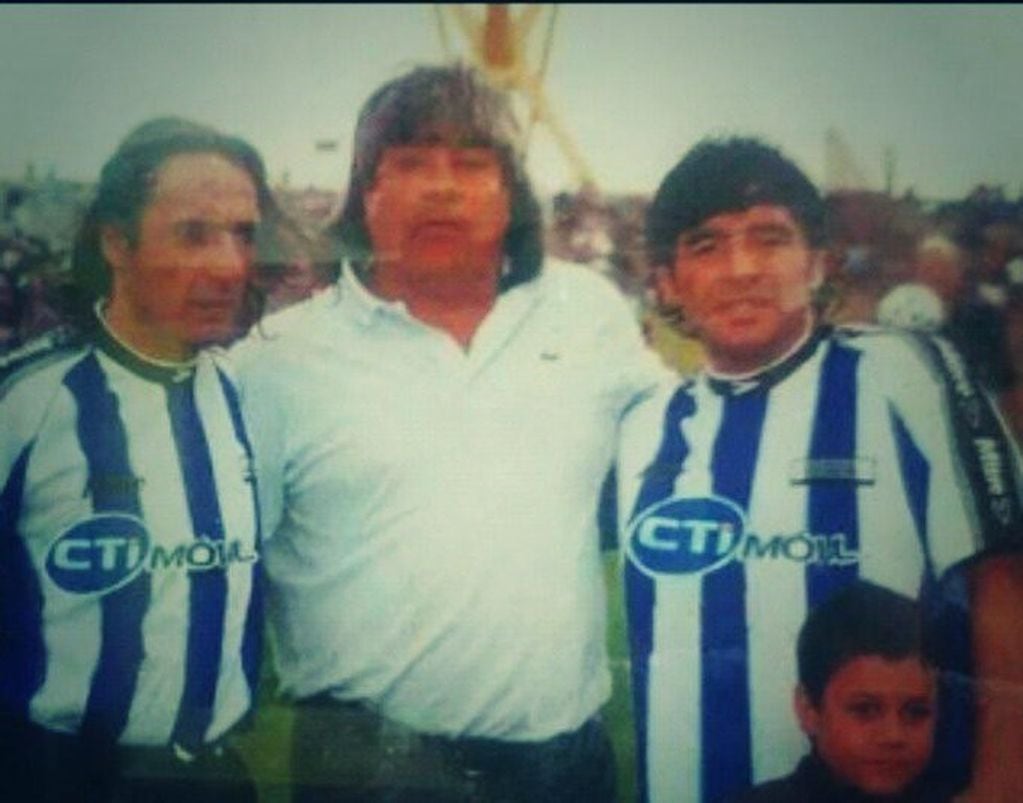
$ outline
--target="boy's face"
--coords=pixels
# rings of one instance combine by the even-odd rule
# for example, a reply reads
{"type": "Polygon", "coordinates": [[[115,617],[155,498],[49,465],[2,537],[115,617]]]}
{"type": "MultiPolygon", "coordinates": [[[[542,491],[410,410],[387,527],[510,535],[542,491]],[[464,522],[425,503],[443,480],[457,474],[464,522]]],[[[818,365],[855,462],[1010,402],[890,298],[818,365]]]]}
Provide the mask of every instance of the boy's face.
{"type": "Polygon", "coordinates": [[[935,717],[935,683],[933,673],[914,657],[892,661],[876,655],[858,656],[842,666],[828,682],[819,706],[815,706],[801,687],[796,694],[796,708],[801,727],[814,743],[817,753],[833,773],[849,784],[868,794],[887,795],[898,793],[918,777],[928,762],[932,748],[935,717]]]}

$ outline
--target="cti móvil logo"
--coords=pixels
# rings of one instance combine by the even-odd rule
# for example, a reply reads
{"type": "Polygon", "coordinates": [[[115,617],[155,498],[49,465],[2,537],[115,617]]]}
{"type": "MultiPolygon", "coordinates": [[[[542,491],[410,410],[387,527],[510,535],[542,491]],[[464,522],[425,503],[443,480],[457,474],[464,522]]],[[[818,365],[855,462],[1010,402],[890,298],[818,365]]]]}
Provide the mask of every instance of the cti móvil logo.
{"type": "Polygon", "coordinates": [[[227,541],[201,537],[169,547],[153,543],[143,522],[137,517],[121,513],[107,513],[92,516],[73,525],[53,541],[46,556],[45,567],[50,578],[58,587],[70,593],[84,595],[109,593],[129,583],[143,571],[185,570],[196,571],[226,567],[233,563],[247,563],[259,560],[256,552],[246,552],[243,543],[237,540],[227,541]]]}
{"type": "Polygon", "coordinates": [[[832,566],[856,564],[860,557],[844,533],[816,534],[805,532],[765,535],[749,532],[744,514],[737,504],[725,497],[709,496],[692,498],[674,497],[651,505],[633,519],[626,534],[626,548],[629,559],[642,572],[652,577],[677,576],[699,576],[716,570],[732,561],[779,559],[807,564],[812,563],[832,566]]]}

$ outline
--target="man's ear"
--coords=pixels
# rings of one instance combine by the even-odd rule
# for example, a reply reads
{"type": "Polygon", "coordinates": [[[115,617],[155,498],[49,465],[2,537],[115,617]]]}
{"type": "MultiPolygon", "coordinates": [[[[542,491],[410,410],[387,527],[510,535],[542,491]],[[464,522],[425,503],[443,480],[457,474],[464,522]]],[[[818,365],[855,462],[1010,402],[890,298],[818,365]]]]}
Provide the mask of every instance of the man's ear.
{"type": "Polygon", "coordinates": [[[100,231],[100,246],[104,259],[114,272],[123,272],[128,268],[131,248],[128,238],[122,230],[116,226],[104,225],[100,231]]]}
{"type": "Polygon", "coordinates": [[[801,729],[810,739],[814,738],[818,730],[820,715],[818,709],[801,683],[794,690],[793,702],[795,713],[801,729]]]}
{"type": "Polygon", "coordinates": [[[824,249],[815,249],[811,251],[811,259],[809,281],[810,290],[815,293],[820,290],[824,280],[825,275],[826,257],[824,249]]]}
{"type": "Polygon", "coordinates": [[[674,274],[673,266],[662,264],[653,266],[652,271],[652,280],[653,286],[659,306],[665,308],[676,309],[681,308],[681,297],[674,274]]]}

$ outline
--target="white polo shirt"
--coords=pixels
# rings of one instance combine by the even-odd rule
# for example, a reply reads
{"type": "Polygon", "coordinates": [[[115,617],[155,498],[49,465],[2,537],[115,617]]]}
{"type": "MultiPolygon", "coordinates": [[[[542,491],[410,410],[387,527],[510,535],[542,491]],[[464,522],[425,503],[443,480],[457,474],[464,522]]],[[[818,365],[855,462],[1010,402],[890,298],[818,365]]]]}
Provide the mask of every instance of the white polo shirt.
{"type": "Polygon", "coordinates": [[[610,684],[605,651],[605,604],[596,521],[598,491],[614,456],[618,423],[625,409],[665,376],[665,370],[645,345],[622,296],[605,280],[578,266],[558,265],[501,295],[465,351],[447,334],[412,318],[403,304],[380,301],[348,273],[335,288],[269,319],[236,350],[244,405],[252,425],[267,520],[266,566],[271,579],[270,612],[283,691],[299,698],[329,690],[340,698],[370,701],[388,717],[425,732],[537,741],[580,726],[608,697],[610,684]]]}

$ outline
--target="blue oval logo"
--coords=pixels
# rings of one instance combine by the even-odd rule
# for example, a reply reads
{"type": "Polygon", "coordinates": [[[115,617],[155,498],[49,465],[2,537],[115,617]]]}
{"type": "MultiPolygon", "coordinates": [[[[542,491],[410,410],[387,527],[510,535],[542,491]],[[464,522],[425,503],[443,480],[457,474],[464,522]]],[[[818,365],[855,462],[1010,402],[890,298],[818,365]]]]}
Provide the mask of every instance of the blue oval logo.
{"type": "Polygon", "coordinates": [[[74,525],[57,538],[50,546],[46,560],[46,570],[52,581],[63,590],[77,594],[97,594],[108,593],[128,583],[142,570],[149,547],[149,535],[142,521],[134,516],[113,513],[96,515],[74,525]]]}
{"type": "Polygon", "coordinates": [[[745,521],[743,513],[735,503],[722,497],[712,496],[700,498],[671,498],[652,505],[634,518],[627,533],[627,554],[639,570],[651,576],[667,574],[687,574],[698,575],[710,572],[732,559],[743,540],[745,521]]]}

